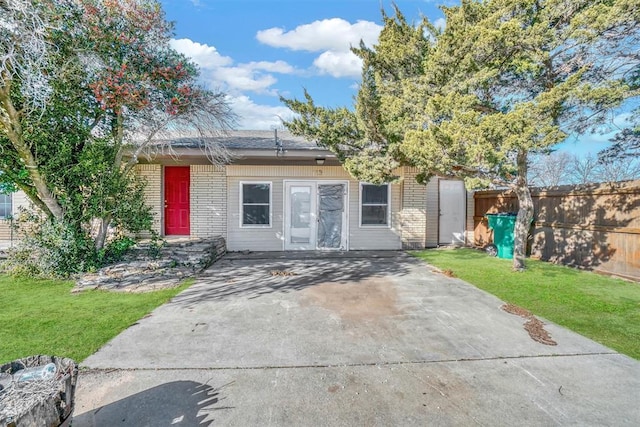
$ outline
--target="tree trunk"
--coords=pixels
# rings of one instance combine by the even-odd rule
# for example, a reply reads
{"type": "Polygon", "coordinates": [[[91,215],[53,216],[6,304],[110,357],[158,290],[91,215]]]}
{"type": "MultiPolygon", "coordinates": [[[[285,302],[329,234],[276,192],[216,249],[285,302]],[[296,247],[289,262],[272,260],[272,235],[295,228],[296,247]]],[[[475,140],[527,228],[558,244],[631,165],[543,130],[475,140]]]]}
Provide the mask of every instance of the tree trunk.
{"type": "Polygon", "coordinates": [[[528,235],[534,212],[533,203],[527,180],[527,152],[523,150],[518,153],[517,159],[518,175],[514,189],[518,198],[519,206],[514,233],[514,245],[513,268],[516,272],[525,270],[525,263],[528,235]]]}
{"type": "MultiPolygon", "coordinates": [[[[116,153],[113,164],[113,169],[115,173],[122,173],[123,144],[124,132],[124,118],[121,109],[116,115],[115,123],[113,123],[112,134],[114,140],[114,144],[118,147],[116,153]]],[[[98,251],[104,248],[109,228],[113,217],[110,213],[105,213],[102,218],[98,218],[100,222],[96,236],[94,238],[94,246],[98,251]]]]}
{"type": "Polygon", "coordinates": [[[100,222],[98,231],[94,241],[96,250],[100,250],[103,249],[105,244],[109,226],[111,222],[111,215],[107,215],[105,218],[99,218],[100,222]]]}
{"type": "MultiPolygon", "coordinates": [[[[0,89],[0,103],[4,110],[4,114],[0,114],[0,120],[5,128],[6,134],[20,158],[24,163],[30,178],[37,193],[37,199],[33,198],[33,193],[26,193],[39,208],[46,207],[45,213],[53,217],[58,220],[61,220],[63,216],[62,208],[47,186],[44,178],[41,174],[36,161],[30,149],[24,139],[18,111],[16,110],[10,97],[10,87],[7,85],[0,89]]],[[[7,80],[6,76],[2,75],[3,79],[7,80]]]]}

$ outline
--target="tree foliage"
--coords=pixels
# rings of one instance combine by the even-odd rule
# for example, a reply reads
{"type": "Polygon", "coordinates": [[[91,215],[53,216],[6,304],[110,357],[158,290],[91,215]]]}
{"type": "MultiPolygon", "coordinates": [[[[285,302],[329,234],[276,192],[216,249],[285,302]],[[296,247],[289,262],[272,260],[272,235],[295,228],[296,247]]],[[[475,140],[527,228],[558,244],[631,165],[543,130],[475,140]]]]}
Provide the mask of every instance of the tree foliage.
{"type": "MultiPolygon", "coordinates": [[[[158,150],[172,150],[156,141],[168,141],[167,133],[188,133],[198,139],[226,129],[234,119],[223,93],[206,90],[197,84],[198,70],[194,64],[169,46],[173,25],[165,20],[160,4],[154,0],[0,0],[0,171],[0,181],[4,187],[23,190],[52,226],[46,230],[65,230],[63,234],[75,237],[83,249],[89,240],[94,248],[86,253],[87,259],[103,259],[108,232],[114,229],[134,233],[151,227],[150,210],[144,205],[143,184],[132,172],[138,158],[158,150]]],[[[213,162],[225,161],[228,155],[221,147],[204,142],[203,149],[213,162]]],[[[126,235],[115,233],[124,242],[126,235]]]]}
{"type": "Polygon", "coordinates": [[[399,165],[417,166],[423,180],[434,174],[464,178],[468,187],[507,186],[515,190],[520,204],[516,227],[514,269],[523,270],[528,229],[533,215],[533,206],[527,180],[528,157],[532,153],[547,152],[571,132],[584,132],[594,128],[607,118],[607,113],[636,93],[629,89],[627,76],[638,66],[638,26],[640,10],[633,0],[590,1],[542,0],[463,0],[459,6],[442,8],[447,23],[441,32],[425,20],[415,26],[408,23],[398,8],[392,18],[383,14],[384,26],[377,45],[372,48],[362,47],[353,50],[363,61],[362,81],[354,110],[319,108],[308,94],[304,101],[284,100],[300,116],[286,124],[292,132],[314,138],[346,159],[347,169],[358,178],[370,181],[386,181],[393,178],[393,169],[399,165]]]}
{"type": "Polygon", "coordinates": [[[640,104],[637,100],[637,94],[640,93],[640,68],[636,65],[634,70],[626,80],[630,91],[636,92],[636,108],[633,110],[628,118],[628,126],[620,130],[611,140],[612,146],[602,151],[599,155],[600,160],[607,161],[617,159],[630,159],[640,157],[640,104]]]}

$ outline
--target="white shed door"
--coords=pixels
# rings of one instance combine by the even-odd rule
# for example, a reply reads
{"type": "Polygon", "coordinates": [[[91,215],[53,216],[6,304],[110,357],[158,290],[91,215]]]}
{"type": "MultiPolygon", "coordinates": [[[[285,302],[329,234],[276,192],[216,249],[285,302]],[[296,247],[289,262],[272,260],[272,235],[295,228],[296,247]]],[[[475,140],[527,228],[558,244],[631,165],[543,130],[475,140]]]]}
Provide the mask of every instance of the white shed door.
{"type": "Polygon", "coordinates": [[[439,244],[452,245],[459,245],[465,242],[464,236],[465,218],[466,209],[465,208],[465,190],[463,181],[455,180],[439,180],[439,244]]]}

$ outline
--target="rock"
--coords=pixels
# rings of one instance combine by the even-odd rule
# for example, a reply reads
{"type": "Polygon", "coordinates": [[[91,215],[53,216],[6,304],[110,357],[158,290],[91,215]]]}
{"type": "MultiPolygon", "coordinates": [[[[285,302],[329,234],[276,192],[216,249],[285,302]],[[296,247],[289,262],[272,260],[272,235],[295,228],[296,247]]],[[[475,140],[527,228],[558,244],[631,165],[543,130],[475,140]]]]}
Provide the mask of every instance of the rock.
{"type": "Polygon", "coordinates": [[[149,244],[140,244],[127,255],[125,261],[105,267],[94,273],[87,273],[78,279],[72,292],[77,292],[89,289],[102,289],[123,292],[144,292],[177,286],[184,278],[191,277],[207,268],[226,253],[226,243],[222,236],[206,239],[196,239],[185,242],[168,242],[159,250],[159,257],[150,257],[149,244]]]}

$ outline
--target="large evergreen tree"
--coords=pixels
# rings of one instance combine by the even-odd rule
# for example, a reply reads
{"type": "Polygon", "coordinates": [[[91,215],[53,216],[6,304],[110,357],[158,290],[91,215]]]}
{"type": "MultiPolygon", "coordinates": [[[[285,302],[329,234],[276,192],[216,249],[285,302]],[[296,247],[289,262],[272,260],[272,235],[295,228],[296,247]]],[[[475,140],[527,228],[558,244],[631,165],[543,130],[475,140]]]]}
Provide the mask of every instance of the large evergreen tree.
{"type": "Polygon", "coordinates": [[[528,231],[533,215],[533,206],[527,180],[527,166],[530,153],[547,151],[570,133],[590,131],[607,119],[607,114],[626,99],[638,95],[628,86],[628,76],[636,70],[640,61],[638,54],[640,10],[633,0],[590,1],[586,0],[463,0],[460,6],[442,8],[446,18],[446,27],[441,32],[425,21],[417,26],[410,25],[398,9],[393,17],[384,16],[384,27],[377,45],[370,49],[363,46],[352,50],[363,59],[363,79],[354,110],[318,108],[308,94],[305,101],[284,100],[299,116],[286,125],[295,133],[311,137],[343,156],[348,169],[357,178],[373,181],[390,180],[397,165],[416,165],[422,172],[422,180],[433,174],[464,178],[469,188],[493,186],[510,187],[517,194],[520,206],[515,231],[514,269],[523,270],[528,231]]]}

